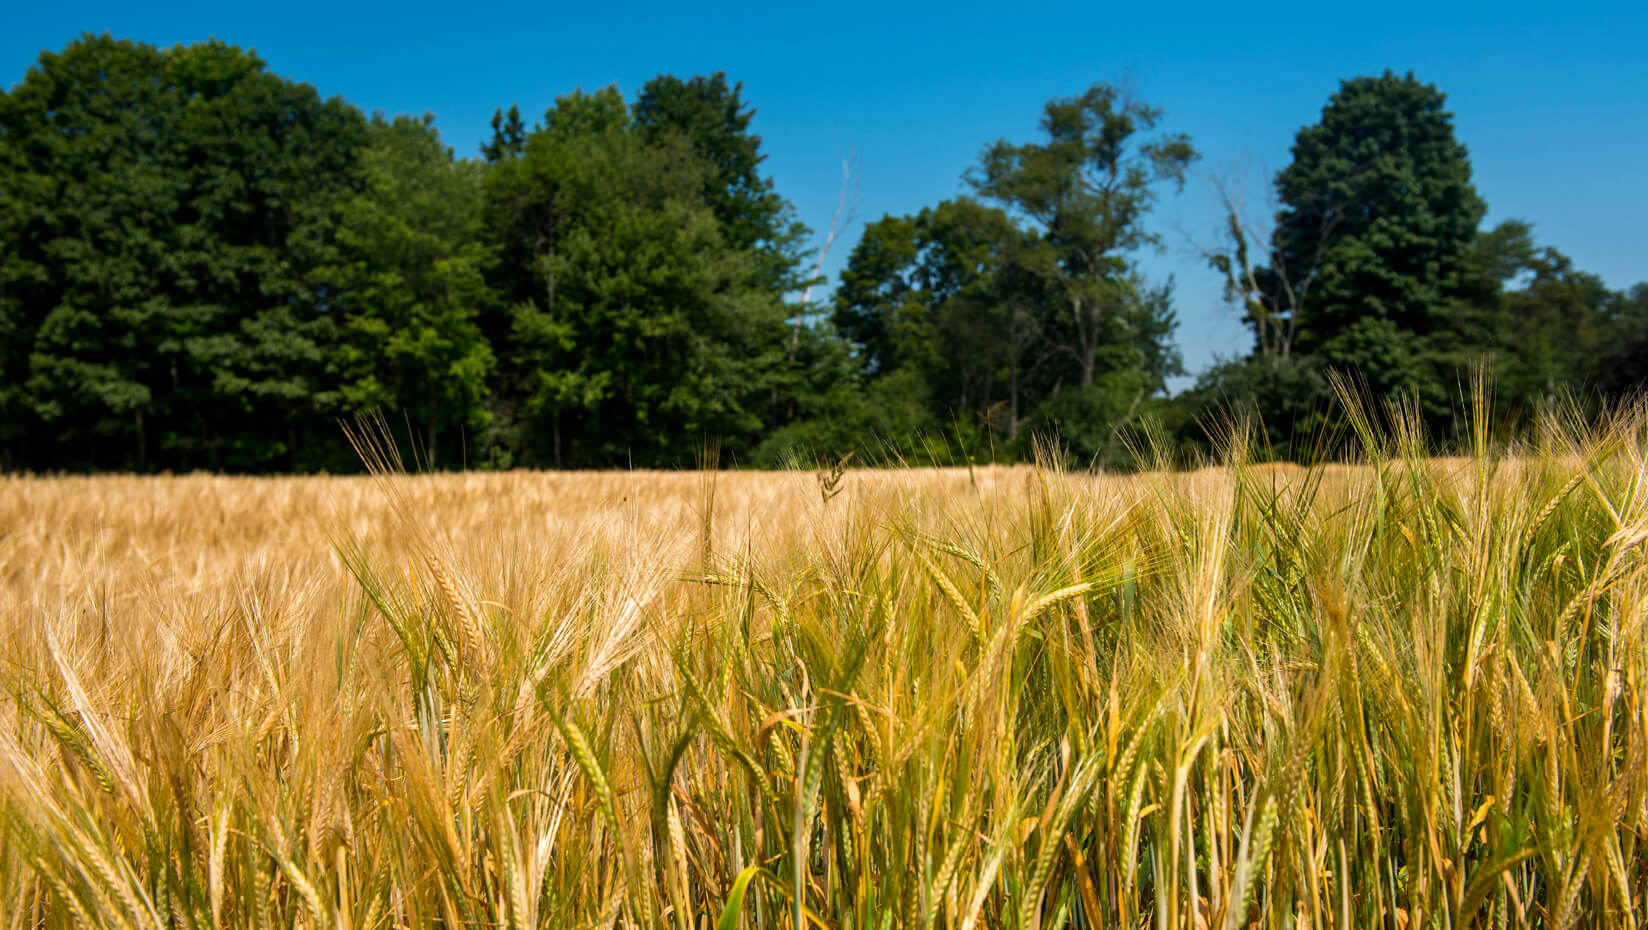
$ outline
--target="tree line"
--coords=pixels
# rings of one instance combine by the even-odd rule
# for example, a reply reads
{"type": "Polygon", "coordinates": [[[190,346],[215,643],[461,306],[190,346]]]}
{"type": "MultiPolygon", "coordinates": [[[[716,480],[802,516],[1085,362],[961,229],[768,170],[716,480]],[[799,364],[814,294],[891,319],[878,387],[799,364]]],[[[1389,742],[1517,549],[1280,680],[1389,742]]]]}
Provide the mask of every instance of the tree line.
{"type": "Polygon", "coordinates": [[[726,75],[654,78],[627,100],[614,88],[566,94],[530,125],[516,107],[498,111],[478,158],[455,157],[426,117],[372,115],[272,73],[255,55],[218,41],[166,49],[90,34],[42,57],[0,100],[0,468],[303,471],[359,468],[339,421],[378,411],[427,467],[692,466],[714,445],[721,461],[771,466],[795,460],[1011,461],[1049,440],[1078,464],[1130,465],[1141,435],[1187,453],[1206,446],[1208,422],[1255,411],[1281,455],[1302,454],[1294,438],[1332,427],[1330,370],[1353,371],[1371,390],[1406,396],[1447,436],[1466,371],[1486,364],[1498,385],[1496,414],[1511,424],[1564,397],[1598,398],[1631,390],[1648,375],[1648,286],[1614,293],[1514,220],[1489,229],[1440,90],[1394,74],[1346,81],[1297,144],[1258,218],[1227,188],[1228,234],[1202,249],[1253,332],[1252,351],[1223,360],[1175,398],[1166,384],[1181,373],[1172,282],[1149,280],[1137,259],[1164,241],[1151,210],[1184,186],[1198,153],[1128,88],[1105,84],[1047,103],[1035,141],[991,143],[963,180],[968,195],[868,224],[826,304],[808,305],[810,233],[767,175],[750,104],[726,75]]]}

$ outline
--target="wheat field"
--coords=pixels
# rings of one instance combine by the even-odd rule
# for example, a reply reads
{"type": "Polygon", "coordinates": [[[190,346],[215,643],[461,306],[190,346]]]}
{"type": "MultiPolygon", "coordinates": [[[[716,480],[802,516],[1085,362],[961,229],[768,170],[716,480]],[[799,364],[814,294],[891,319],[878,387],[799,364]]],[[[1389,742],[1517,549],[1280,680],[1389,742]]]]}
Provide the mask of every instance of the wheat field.
{"type": "Polygon", "coordinates": [[[1648,449],[1639,413],[1592,431],[1547,425],[1526,447],[1432,460],[1412,429],[1358,419],[1367,461],[1351,467],[1251,466],[1236,442],[1219,464],[1196,471],[1107,477],[1033,467],[898,471],[395,475],[352,478],[0,477],[0,927],[625,928],[1496,927],[1637,926],[1648,897],[1648,704],[1644,698],[1648,449]]]}

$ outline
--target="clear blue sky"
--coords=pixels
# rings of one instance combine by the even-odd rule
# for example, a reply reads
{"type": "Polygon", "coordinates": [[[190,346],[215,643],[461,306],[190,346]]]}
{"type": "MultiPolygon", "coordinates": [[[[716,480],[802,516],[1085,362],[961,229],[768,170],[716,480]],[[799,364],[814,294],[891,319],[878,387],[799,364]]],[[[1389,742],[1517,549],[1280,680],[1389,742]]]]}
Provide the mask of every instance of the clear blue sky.
{"type": "MultiPolygon", "coordinates": [[[[495,108],[513,103],[535,116],[568,90],[617,84],[628,97],[652,75],[728,72],[759,111],[753,127],[764,138],[768,171],[808,225],[822,231],[835,208],[842,156],[856,150],[861,172],[856,222],[838,245],[826,270],[838,268],[866,220],[917,210],[963,191],[959,178],[989,140],[1034,138],[1041,103],[1102,81],[1130,77],[1142,97],[1166,110],[1166,128],[1187,132],[1203,155],[1201,174],[1244,169],[1257,199],[1287,158],[1293,134],[1315,119],[1340,79],[1384,70],[1411,71],[1446,92],[1492,222],[1514,216],[1535,222],[1536,235],[1619,288],[1648,278],[1648,3],[1561,3],[1209,4],[1166,3],[1023,5],[793,3],[453,4],[413,0],[391,5],[67,2],[20,4],[0,32],[0,83],[15,84],[43,49],[59,49],[85,30],[163,45],[214,38],[256,49],[274,71],[371,110],[434,114],[446,140],[461,154],[474,154],[495,108]]],[[[1151,218],[1168,248],[1143,260],[1152,274],[1178,280],[1179,339],[1190,370],[1246,348],[1245,332],[1222,301],[1217,280],[1186,246],[1187,237],[1209,242],[1218,231],[1218,212],[1201,176],[1151,218]]]]}

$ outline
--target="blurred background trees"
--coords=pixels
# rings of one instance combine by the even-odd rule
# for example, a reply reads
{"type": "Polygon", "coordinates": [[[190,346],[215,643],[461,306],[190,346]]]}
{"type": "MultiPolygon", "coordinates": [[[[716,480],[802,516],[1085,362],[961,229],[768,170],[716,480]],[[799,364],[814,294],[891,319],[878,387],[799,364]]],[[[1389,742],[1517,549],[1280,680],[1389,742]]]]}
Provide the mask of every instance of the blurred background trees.
{"type": "Polygon", "coordinates": [[[1138,260],[1161,243],[1153,209],[1181,188],[1197,157],[1190,139],[1127,87],[1102,83],[1045,105],[1037,139],[990,143],[964,181],[969,194],[867,224],[821,313],[796,298],[815,280],[807,231],[766,173],[752,107],[728,76],[656,77],[628,101],[614,88],[567,94],[536,119],[500,108],[477,158],[446,148],[429,117],[371,115],[271,73],[255,55],[217,42],[166,49],[90,35],[48,54],[0,98],[0,468],[297,471],[359,467],[337,420],[378,410],[429,467],[693,466],[709,441],[729,464],[827,460],[939,462],[1015,460],[1050,440],[1073,464],[1130,467],[1145,440],[1189,456],[1209,447],[1205,425],[1244,412],[1263,424],[1273,456],[1331,453],[1334,368],[1383,396],[1411,396],[1438,436],[1451,436],[1465,380],[1478,365],[1494,373],[1496,422],[1513,434],[1539,410],[1575,397],[1590,411],[1648,382],[1648,290],[1611,291],[1517,219],[1481,229],[1485,209],[1441,91],[1407,74],[1348,79],[1296,141],[1267,210],[1251,210],[1240,189],[1221,187],[1229,215],[1225,240],[1203,250],[1254,334],[1251,350],[1222,360],[1179,396],[1173,281],[1148,279],[1138,260]]]}
{"type": "Polygon", "coordinates": [[[334,356],[342,332],[325,271],[339,262],[340,204],[364,188],[360,154],[368,143],[367,122],[356,109],[270,74],[255,56],[216,42],[162,51],[135,43],[88,37],[42,59],[0,102],[1,301],[4,305],[4,429],[7,465],[156,468],[287,468],[312,462],[305,448],[342,408],[334,356]]]}
{"type": "MultiPolygon", "coordinates": [[[[1344,81],[1324,109],[1321,120],[1297,133],[1292,162],[1275,177],[1276,211],[1267,233],[1248,213],[1239,193],[1224,189],[1229,231],[1226,243],[1207,252],[1255,336],[1252,351],[1211,367],[1183,397],[1183,425],[1241,411],[1257,417],[1277,457],[1306,458],[1333,450],[1333,392],[1325,373],[1339,369],[1375,397],[1414,399],[1434,436],[1454,436],[1474,372],[1487,372],[1495,394],[1489,414],[1506,434],[1526,428],[1537,410],[1568,402],[1591,414],[1632,390],[1625,345],[1644,332],[1641,285],[1628,294],[1610,291],[1552,247],[1537,245],[1529,222],[1509,219],[1488,230],[1480,227],[1486,206],[1473,188],[1467,149],[1455,138],[1442,91],[1413,77],[1390,74],[1344,81]]],[[[1180,437],[1195,444],[1195,429],[1185,428],[1180,437]]]]}

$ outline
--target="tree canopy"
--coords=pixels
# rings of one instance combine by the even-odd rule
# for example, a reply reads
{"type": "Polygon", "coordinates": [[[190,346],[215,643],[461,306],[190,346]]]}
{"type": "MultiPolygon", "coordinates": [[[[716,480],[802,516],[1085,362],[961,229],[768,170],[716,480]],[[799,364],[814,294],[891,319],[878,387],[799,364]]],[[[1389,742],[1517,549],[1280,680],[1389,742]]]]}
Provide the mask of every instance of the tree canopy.
{"type": "Polygon", "coordinates": [[[0,276],[9,338],[4,353],[8,458],[23,464],[85,463],[102,467],[271,467],[299,465],[318,416],[338,411],[338,383],[326,351],[338,338],[322,271],[337,262],[338,202],[362,187],[359,153],[366,139],[366,121],[354,107],[268,73],[257,57],[217,42],[165,50],[103,37],[85,37],[60,53],[49,53],[0,102],[0,154],[6,258],[0,276]]]}
{"type": "Polygon", "coordinates": [[[1179,373],[1171,282],[1152,286],[1138,271],[1137,258],[1160,240],[1146,221],[1163,188],[1177,189],[1196,154],[1184,134],[1153,134],[1163,113],[1113,85],[1097,84],[1081,95],[1049,101],[1043,113],[1043,141],[1019,144],[1003,140],[988,147],[966,181],[984,200],[954,198],[912,216],[888,217],[869,225],[850,257],[836,294],[835,323],[853,345],[868,381],[919,382],[923,397],[974,444],[1026,454],[1037,439],[1055,439],[1079,463],[1119,464],[1131,456],[1121,432],[1140,425],[1162,403],[1167,378],[1179,373]]]}
{"type": "Polygon", "coordinates": [[[1610,382],[1602,344],[1621,345],[1642,326],[1625,297],[1580,271],[1556,249],[1536,244],[1531,223],[1512,219],[1483,230],[1486,205],[1473,186],[1467,149],[1456,137],[1444,94],[1435,86],[1389,72],[1345,81],[1323,109],[1320,121],[1298,131],[1291,163],[1275,177],[1277,209],[1269,242],[1257,237],[1235,201],[1228,199],[1230,242],[1210,255],[1255,333],[1254,352],[1206,371],[1185,402],[1191,415],[1206,417],[1233,403],[1259,412],[1280,455],[1305,455],[1294,441],[1331,427],[1326,411],[1335,405],[1327,373],[1337,369],[1376,397],[1413,399],[1437,436],[1455,429],[1469,380],[1485,370],[1493,380],[1496,407],[1485,413],[1509,430],[1526,423],[1537,409],[1573,399],[1584,405],[1610,382]]]}
{"type": "Polygon", "coordinates": [[[255,54],[216,41],[166,49],[90,34],[40,58],[0,99],[0,468],[277,471],[359,468],[338,421],[379,412],[413,459],[428,467],[691,467],[713,446],[724,463],[1013,460],[1058,447],[1074,465],[1133,466],[1143,436],[1189,455],[1207,447],[1206,426],[1242,409],[1258,414],[1276,455],[1318,454],[1295,440],[1332,431],[1330,371],[1339,370],[1387,397],[1410,397],[1445,437],[1469,372],[1486,365],[1497,378],[1495,417],[1509,430],[1575,395],[1588,410],[1648,384],[1648,285],[1615,292],[1516,218],[1482,229],[1485,209],[1442,91],[1408,74],[1347,79],[1294,140],[1291,162],[1275,177],[1272,222],[1259,222],[1229,195],[1228,241],[1204,250],[1254,331],[1253,351],[1223,360],[1178,397],[1175,282],[1148,278],[1140,259],[1162,243],[1155,208],[1182,187],[1198,156],[1189,138],[1128,86],[1104,83],[1046,102],[1035,139],[990,142],[950,199],[865,224],[822,315],[805,308],[810,235],[768,174],[755,109],[728,75],[655,76],[628,99],[615,87],[566,93],[534,120],[516,104],[498,108],[474,158],[448,149],[430,116],[372,114],[273,73],[255,54]]]}

